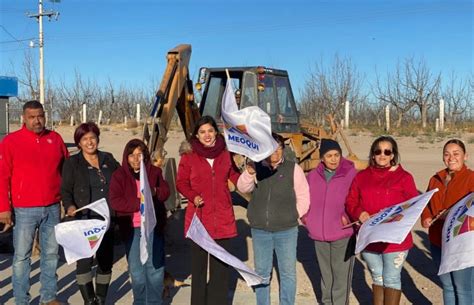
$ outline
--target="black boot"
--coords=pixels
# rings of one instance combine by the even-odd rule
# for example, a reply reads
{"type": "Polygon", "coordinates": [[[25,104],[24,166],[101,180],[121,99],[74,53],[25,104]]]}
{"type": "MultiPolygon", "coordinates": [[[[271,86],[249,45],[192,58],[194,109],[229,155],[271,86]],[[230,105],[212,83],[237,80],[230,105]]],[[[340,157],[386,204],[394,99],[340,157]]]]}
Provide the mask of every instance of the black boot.
{"type": "Polygon", "coordinates": [[[84,299],[84,305],[97,305],[96,298],[96,296],[94,292],[94,287],[92,282],[89,282],[83,285],[78,285],[83,299],[84,299]]]}
{"type": "Polygon", "coordinates": [[[106,299],[108,288],[109,288],[109,284],[102,284],[96,283],[96,287],[97,305],[105,305],[106,303],[106,299]]]}

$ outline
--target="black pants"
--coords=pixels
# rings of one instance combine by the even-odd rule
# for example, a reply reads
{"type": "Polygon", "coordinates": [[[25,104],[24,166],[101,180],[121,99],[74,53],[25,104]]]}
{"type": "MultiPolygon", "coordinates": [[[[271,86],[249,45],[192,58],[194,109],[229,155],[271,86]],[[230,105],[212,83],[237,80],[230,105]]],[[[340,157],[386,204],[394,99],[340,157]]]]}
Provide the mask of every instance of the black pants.
{"type": "MultiPolygon", "coordinates": [[[[229,266],[208,253],[191,240],[192,285],[191,296],[191,305],[226,305],[229,285],[229,266]],[[208,255],[209,257],[209,282],[206,282],[207,274],[208,255]]],[[[222,239],[215,241],[226,250],[229,251],[231,247],[231,239],[222,239]]]]}
{"type": "MultiPolygon", "coordinates": [[[[112,270],[113,262],[114,236],[114,229],[112,225],[105,234],[100,246],[96,252],[97,268],[97,274],[110,274],[112,270]]],[[[77,261],[77,267],[76,271],[77,275],[82,275],[91,274],[92,277],[91,271],[93,263],[93,257],[81,259],[77,261]]],[[[78,284],[83,284],[82,282],[78,284]]]]}

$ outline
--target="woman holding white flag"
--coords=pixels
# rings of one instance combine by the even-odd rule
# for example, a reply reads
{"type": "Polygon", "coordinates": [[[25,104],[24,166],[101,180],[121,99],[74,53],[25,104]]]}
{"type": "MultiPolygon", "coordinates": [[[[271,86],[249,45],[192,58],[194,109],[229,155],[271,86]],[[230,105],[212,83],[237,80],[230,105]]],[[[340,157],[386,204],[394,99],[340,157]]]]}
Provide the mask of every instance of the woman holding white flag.
{"type": "MultiPolygon", "coordinates": [[[[226,250],[230,252],[232,238],[238,235],[228,183],[229,178],[235,185],[240,175],[233,163],[231,156],[226,147],[224,137],[220,135],[215,120],[209,116],[203,116],[197,122],[190,141],[192,150],[182,154],[178,169],[176,185],[179,192],[188,199],[185,220],[185,235],[189,227],[194,214],[196,214],[211,237],[226,250]]],[[[210,255],[197,244],[191,241],[191,266],[192,272],[191,305],[208,305],[227,304],[229,273],[229,266],[216,258],[210,255]],[[208,261],[209,263],[209,281],[207,282],[208,261]]]]}
{"type": "Polygon", "coordinates": [[[163,232],[166,220],[166,211],[163,202],[168,198],[170,193],[168,184],[163,178],[161,169],[152,165],[150,161],[150,156],[145,143],[138,139],[133,139],[126,144],[123,155],[122,166],[113,174],[109,193],[111,206],[117,213],[117,221],[119,225],[121,236],[125,243],[134,301],[133,305],[141,305],[162,304],[162,300],[164,272],[164,239],[163,232]],[[153,232],[148,238],[146,247],[148,255],[147,261],[143,265],[140,258],[140,245],[141,227],[140,200],[141,196],[140,183],[140,164],[142,157],[144,163],[155,210],[156,226],[153,232]]]}
{"type": "MultiPolygon", "coordinates": [[[[429,180],[428,191],[433,189],[438,188],[438,192],[434,194],[421,216],[422,226],[429,229],[429,238],[431,245],[431,253],[437,269],[439,269],[441,260],[441,250],[442,244],[441,239],[443,227],[448,210],[469,193],[474,192],[474,172],[465,165],[468,157],[464,143],[458,139],[453,139],[446,142],[443,148],[443,161],[446,167],[438,172],[429,180]]],[[[443,299],[445,305],[470,305],[474,304],[473,294],[474,278],[474,267],[470,267],[443,274],[439,276],[443,287],[443,299]]]]}
{"type": "MultiPolygon", "coordinates": [[[[276,256],[278,266],[280,283],[280,305],[294,305],[296,294],[296,258],[299,220],[308,212],[310,197],[309,186],[302,168],[298,164],[283,157],[284,143],[284,138],[272,132],[272,136],[278,145],[275,151],[267,158],[261,162],[248,164],[246,169],[242,174],[237,183],[239,191],[246,193],[252,192],[252,198],[249,203],[247,214],[250,223],[254,253],[255,270],[262,278],[270,278],[272,273],[274,252],[276,256]]],[[[270,305],[270,283],[255,286],[257,305],[270,305]]]]}
{"type": "MultiPolygon", "coordinates": [[[[383,209],[410,199],[418,195],[414,180],[411,174],[404,170],[399,163],[400,159],[397,142],[390,136],[381,136],[372,143],[369,155],[369,167],[357,174],[352,183],[346,202],[346,211],[353,220],[358,220],[363,223],[369,219],[371,215],[376,213],[383,209]]],[[[373,280],[373,304],[378,305],[398,305],[401,297],[401,270],[409,250],[413,245],[411,232],[402,243],[398,244],[380,242],[369,244],[362,252],[362,256],[367,264],[373,280]]]]}
{"type": "MultiPolygon", "coordinates": [[[[62,202],[67,216],[77,219],[102,219],[99,215],[90,210],[75,212],[80,208],[102,198],[108,199],[109,186],[113,172],[120,166],[112,154],[98,150],[100,130],[96,124],[92,122],[80,124],[76,129],[74,135],[74,141],[80,152],[65,160],[63,167],[61,190],[62,202]]],[[[111,278],[113,261],[114,233],[114,219],[111,219],[111,224],[102,241],[96,253],[97,267],[95,285],[94,290],[92,269],[93,263],[93,257],[78,260],[76,270],[76,280],[85,304],[105,304],[108,289],[111,278]]]]}

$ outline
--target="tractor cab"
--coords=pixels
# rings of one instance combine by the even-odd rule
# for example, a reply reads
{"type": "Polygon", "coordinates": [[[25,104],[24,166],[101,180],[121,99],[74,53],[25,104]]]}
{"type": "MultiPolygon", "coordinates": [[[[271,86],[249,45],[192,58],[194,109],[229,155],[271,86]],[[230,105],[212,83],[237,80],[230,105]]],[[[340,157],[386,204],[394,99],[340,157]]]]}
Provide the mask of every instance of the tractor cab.
{"type": "MultiPolygon", "coordinates": [[[[239,67],[237,68],[227,68],[235,91],[236,99],[239,109],[251,106],[257,106],[269,114],[272,124],[272,131],[279,133],[296,133],[300,132],[300,128],[298,114],[287,71],[260,67],[239,67]]],[[[219,120],[221,116],[221,103],[227,80],[226,68],[201,68],[196,88],[200,94],[200,98],[199,108],[201,115],[209,115],[219,120]]]]}

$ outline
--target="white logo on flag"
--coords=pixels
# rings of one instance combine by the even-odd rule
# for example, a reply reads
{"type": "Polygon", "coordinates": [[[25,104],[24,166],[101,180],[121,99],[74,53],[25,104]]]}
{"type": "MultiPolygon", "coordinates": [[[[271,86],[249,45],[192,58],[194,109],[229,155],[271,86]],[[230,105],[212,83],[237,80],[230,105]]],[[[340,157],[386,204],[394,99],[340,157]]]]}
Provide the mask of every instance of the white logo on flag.
{"type": "Polygon", "coordinates": [[[442,236],[442,252],[441,263],[438,275],[448,273],[453,271],[460,270],[474,266],[474,203],[474,192],[473,191],[455,204],[450,210],[447,216],[443,227],[442,236]]]}
{"type": "Polygon", "coordinates": [[[373,216],[362,225],[357,236],[357,239],[355,253],[359,253],[364,250],[368,244],[376,242],[382,242],[399,244],[403,242],[420,216],[423,210],[433,195],[439,189],[435,189],[412,198],[404,202],[387,208],[373,216]]]}
{"type": "Polygon", "coordinates": [[[141,220],[140,233],[141,231],[140,240],[140,260],[142,265],[146,263],[148,256],[147,246],[150,237],[153,232],[156,225],[156,217],[155,213],[153,200],[148,180],[146,169],[142,157],[140,165],[140,191],[141,195],[140,202],[140,210],[141,220]]]}
{"type": "Polygon", "coordinates": [[[269,282],[269,278],[263,278],[237,258],[229,253],[212,239],[199,219],[195,214],[185,237],[189,238],[210,254],[227,264],[235,268],[245,280],[248,286],[263,284],[267,284],[269,282]]]}
{"type": "Polygon", "coordinates": [[[228,77],[226,88],[223,96],[221,114],[225,125],[224,132],[225,140],[229,151],[244,155],[256,162],[258,162],[266,158],[270,155],[277,149],[278,145],[271,135],[271,119],[263,110],[256,106],[247,107],[243,109],[239,110],[236,102],[231,79],[228,77]]]}
{"type": "Polygon", "coordinates": [[[58,243],[60,245],[64,248],[65,257],[68,264],[71,264],[80,259],[91,257],[95,254],[101,243],[104,236],[110,225],[110,215],[108,206],[106,200],[103,198],[77,210],[76,213],[82,210],[89,209],[95,212],[104,218],[104,220],[94,219],[77,220],[61,223],[55,226],[55,236],[58,243]]]}

